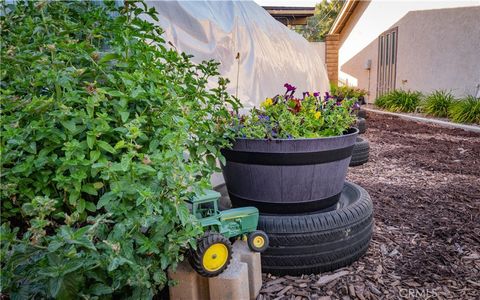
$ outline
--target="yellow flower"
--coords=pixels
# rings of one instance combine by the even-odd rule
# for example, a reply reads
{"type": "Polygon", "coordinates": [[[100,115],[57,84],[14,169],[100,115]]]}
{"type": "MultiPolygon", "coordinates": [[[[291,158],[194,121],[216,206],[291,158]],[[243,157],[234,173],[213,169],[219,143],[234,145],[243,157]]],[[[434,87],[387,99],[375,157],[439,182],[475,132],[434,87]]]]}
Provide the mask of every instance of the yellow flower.
{"type": "Polygon", "coordinates": [[[268,98],[260,105],[265,108],[271,106],[273,104],[273,100],[270,98],[268,98]]]}
{"type": "Polygon", "coordinates": [[[319,111],[314,114],[315,119],[319,119],[321,116],[321,111],[320,113],[319,111]]]}

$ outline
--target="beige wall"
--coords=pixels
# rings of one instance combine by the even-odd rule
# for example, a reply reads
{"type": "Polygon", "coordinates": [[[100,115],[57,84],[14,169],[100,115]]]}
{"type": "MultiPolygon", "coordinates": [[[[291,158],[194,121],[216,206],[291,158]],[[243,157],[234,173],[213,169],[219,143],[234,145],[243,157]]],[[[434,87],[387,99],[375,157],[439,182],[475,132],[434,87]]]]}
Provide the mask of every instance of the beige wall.
{"type": "Polygon", "coordinates": [[[386,2],[382,1],[364,1],[359,3],[340,35],[339,64],[339,82],[368,89],[369,82],[368,77],[369,71],[365,69],[365,63],[368,59],[372,60],[370,75],[370,101],[375,100],[378,43],[377,38],[381,33],[390,28],[398,26],[398,46],[397,77],[396,88],[402,87],[402,80],[407,80],[403,87],[407,89],[414,89],[426,92],[436,89],[452,89],[456,95],[461,96],[467,93],[474,93],[476,85],[480,82],[480,57],[479,53],[480,33],[480,5],[480,1],[419,2],[405,1],[386,2]]]}

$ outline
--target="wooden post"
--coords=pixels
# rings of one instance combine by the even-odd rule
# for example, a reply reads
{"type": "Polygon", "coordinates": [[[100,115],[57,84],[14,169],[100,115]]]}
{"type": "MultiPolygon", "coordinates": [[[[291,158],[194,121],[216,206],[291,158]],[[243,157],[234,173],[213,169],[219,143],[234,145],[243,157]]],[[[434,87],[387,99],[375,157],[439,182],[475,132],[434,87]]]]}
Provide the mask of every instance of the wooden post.
{"type": "Polygon", "coordinates": [[[338,60],[339,38],[339,34],[328,34],[326,37],[325,57],[326,61],[328,77],[331,84],[338,85],[338,60]]]}

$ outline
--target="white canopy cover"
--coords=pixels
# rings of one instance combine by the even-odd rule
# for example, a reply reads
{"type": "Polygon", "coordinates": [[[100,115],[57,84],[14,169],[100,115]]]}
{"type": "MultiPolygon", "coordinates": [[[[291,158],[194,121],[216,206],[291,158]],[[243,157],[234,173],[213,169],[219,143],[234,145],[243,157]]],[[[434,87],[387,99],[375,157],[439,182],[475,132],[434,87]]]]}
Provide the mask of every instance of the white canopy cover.
{"type": "Polygon", "coordinates": [[[199,62],[203,60],[214,59],[220,62],[220,71],[221,75],[230,79],[229,92],[239,97],[245,107],[258,106],[264,99],[284,92],[284,84],[289,83],[297,87],[297,96],[301,97],[303,91],[317,91],[324,92],[329,90],[328,79],[323,60],[317,50],[303,37],[274,19],[261,7],[252,1],[172,1],[147,1],[147,5],[155,7],[159,14],[159,24],[165,31],[165,39],[173,44],[178,50],[194,55],[193,62],[199,62]],[[239,52],[239,60],[235,58],[239,52]]]}

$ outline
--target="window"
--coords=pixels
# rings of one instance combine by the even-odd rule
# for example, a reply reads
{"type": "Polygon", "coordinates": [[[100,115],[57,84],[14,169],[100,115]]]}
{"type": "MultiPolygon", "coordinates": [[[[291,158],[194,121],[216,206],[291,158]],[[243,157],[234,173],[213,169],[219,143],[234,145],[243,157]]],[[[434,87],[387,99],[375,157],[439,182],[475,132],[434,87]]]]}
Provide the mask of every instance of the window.
{"type": "Polygon", "coordinates": [[[379,37],[378,50],[378,54],[377,87],[377,97],[382,95],[394,89],[395,89],[396,72],[397,54],[398,32],[398,26],[383,33],[379,37]]]}

